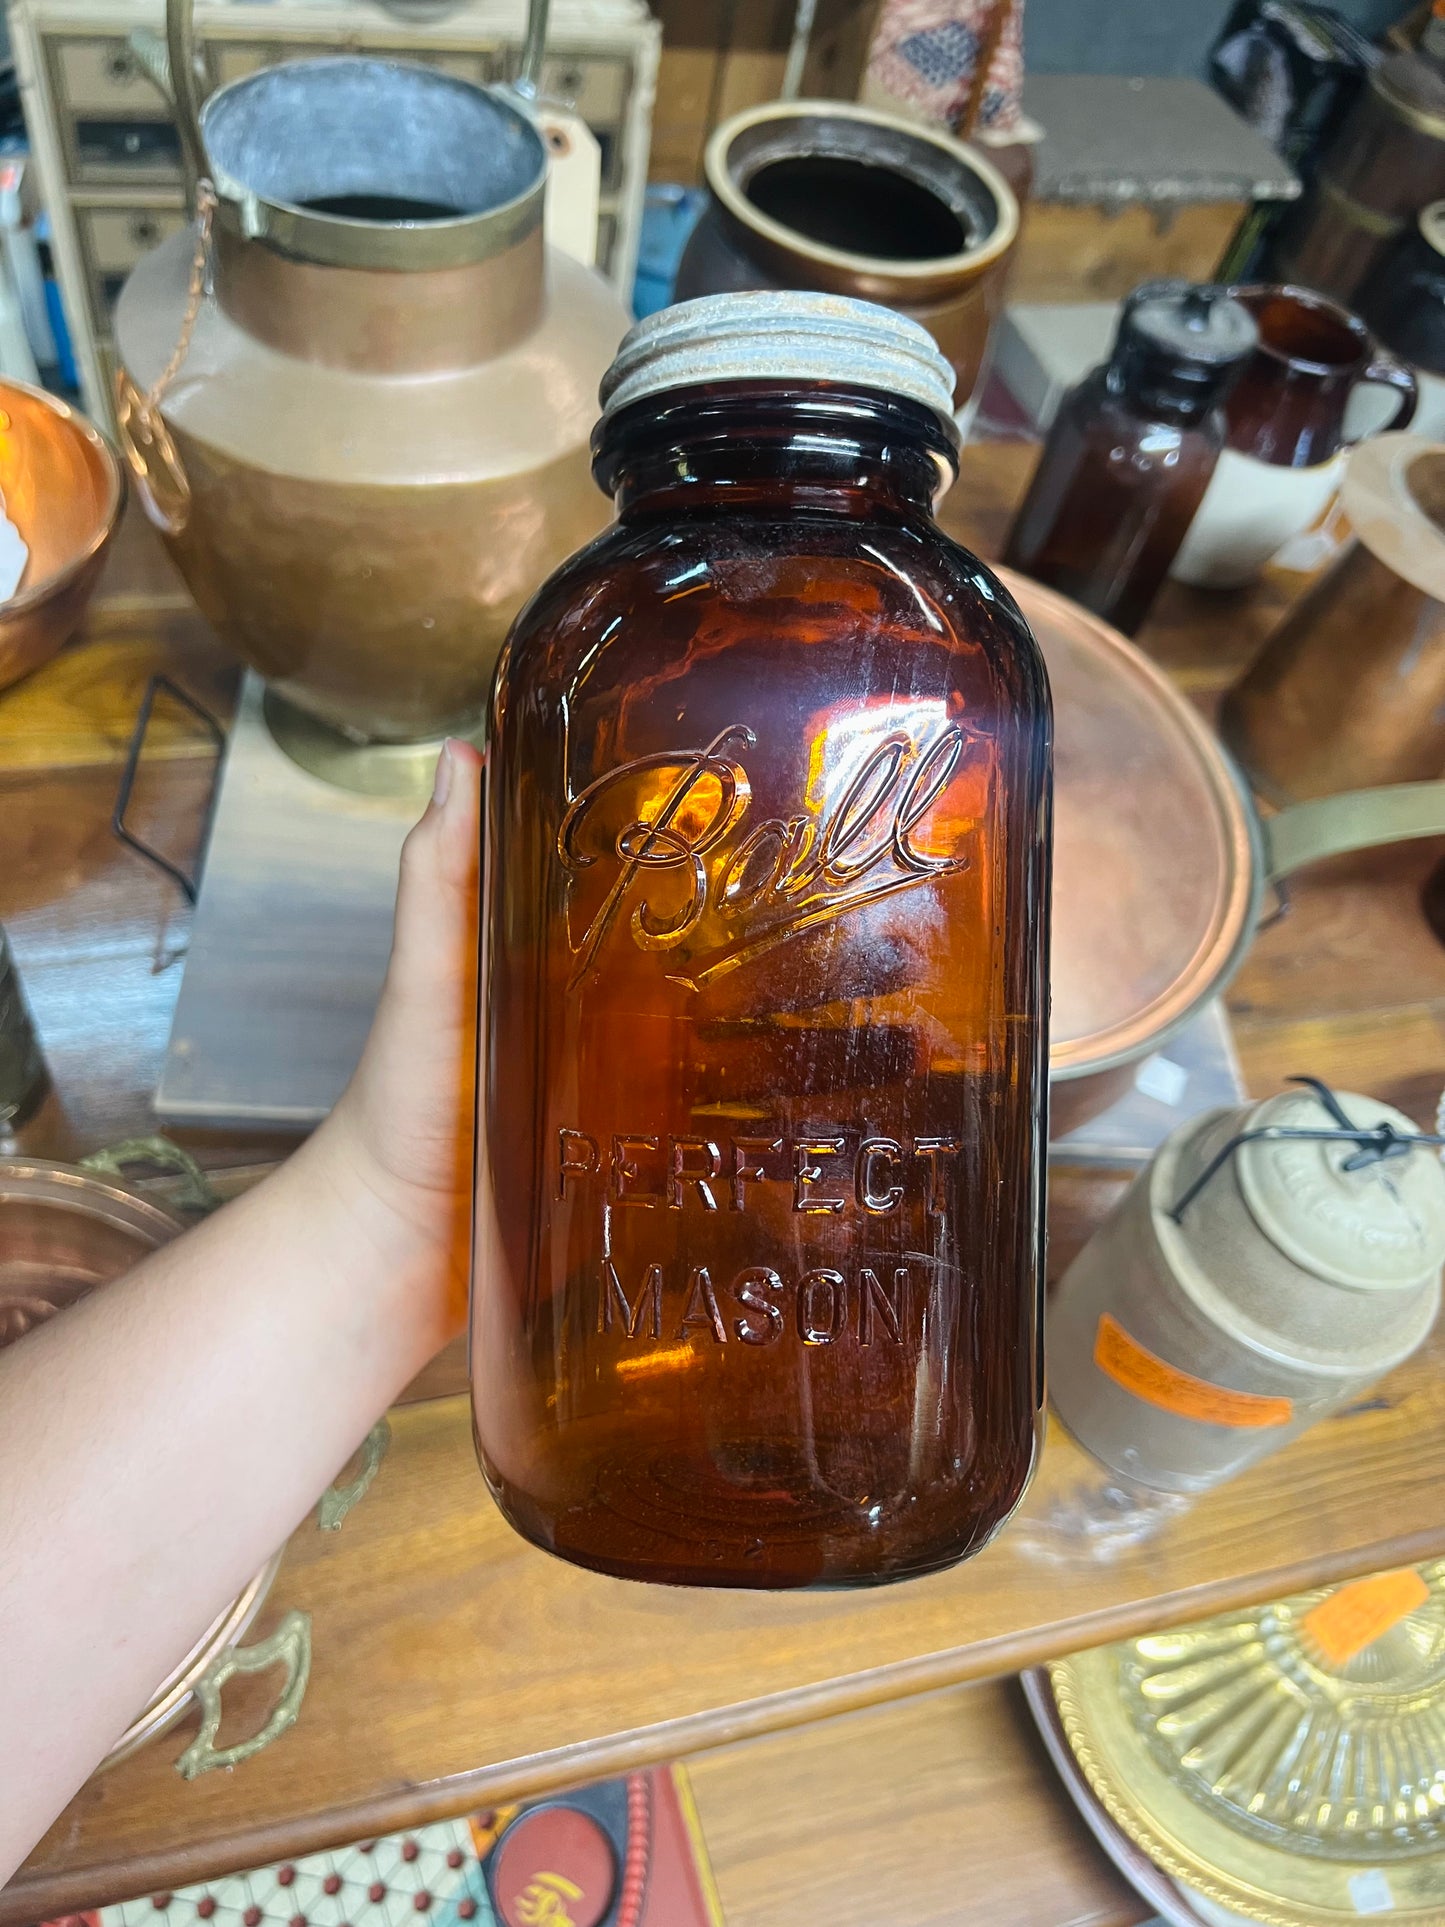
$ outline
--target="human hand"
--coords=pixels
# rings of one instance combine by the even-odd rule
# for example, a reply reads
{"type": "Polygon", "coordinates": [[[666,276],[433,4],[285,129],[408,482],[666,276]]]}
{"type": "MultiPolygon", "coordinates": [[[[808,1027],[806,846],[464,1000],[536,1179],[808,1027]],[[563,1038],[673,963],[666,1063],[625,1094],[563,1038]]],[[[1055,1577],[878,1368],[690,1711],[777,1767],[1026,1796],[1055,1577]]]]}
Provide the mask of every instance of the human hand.
{"type": "Polygon", "coordinates": [[[343,1096],[307,1149],[359,1219],[357,1230],[407,1272],[415,1311],[439,1320],[439,1344],[461,1327],[466,1315],[473,1166],[477,937],[481,757],[471,745],[451,739],[439,757],[434,797],[403,848],[392,952],[380,1001],[361,1063],[343,1096]]]}

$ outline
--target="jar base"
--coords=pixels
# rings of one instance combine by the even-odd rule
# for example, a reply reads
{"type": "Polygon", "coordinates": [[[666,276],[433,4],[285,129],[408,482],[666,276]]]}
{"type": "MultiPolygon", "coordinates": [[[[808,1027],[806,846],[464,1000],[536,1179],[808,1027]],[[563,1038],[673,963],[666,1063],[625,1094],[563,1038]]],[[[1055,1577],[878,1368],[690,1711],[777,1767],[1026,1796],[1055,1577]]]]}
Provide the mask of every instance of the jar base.
{"type": "Polygon", "coordinates": [[[498,1506],[514,1529],[545,1552],[611,1577],[661,1585],[754,1590],[853,1590],[896,1583],[948,1569],[978,1554],[1012,1516],[1027,1488],[1038,1453],[1011,1479],[1002,1473],[985,1498],[976,1493],[904,1496],[877,1519],[878,1509],[820,1491],[799,1467],[790,1479],[775,1447],[762,1446],[752,1455],[758,1472],[746,1483],[725,1479],[716,1463],[650,1457],[609,1463],[584,1498],[547,1509],[483,1465],[498,1506]]]}

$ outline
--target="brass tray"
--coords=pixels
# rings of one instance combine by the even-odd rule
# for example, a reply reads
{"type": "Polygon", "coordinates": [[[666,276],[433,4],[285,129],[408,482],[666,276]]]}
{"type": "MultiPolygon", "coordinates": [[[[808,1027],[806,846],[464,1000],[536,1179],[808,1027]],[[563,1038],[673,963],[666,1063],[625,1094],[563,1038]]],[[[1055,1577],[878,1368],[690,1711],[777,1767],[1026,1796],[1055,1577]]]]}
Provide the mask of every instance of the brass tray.
{"type": "Polygon", "coordinates": [[[1049,1665],[1048,1679],[1062,1732],[1088,1786],[1112,1822],[1174,1880],[1237,1915],[1275,1927],[1339,1927],[1376,1913],[1413,1927],[1445,1927],[1445,1564],[1443,1560],[1386,1579],[1313,1592],[1177,1630],[1100,1648],[1049,1665]],[[1373,1623],[1377,1636],[1358,1643],[1373,1623]]]}

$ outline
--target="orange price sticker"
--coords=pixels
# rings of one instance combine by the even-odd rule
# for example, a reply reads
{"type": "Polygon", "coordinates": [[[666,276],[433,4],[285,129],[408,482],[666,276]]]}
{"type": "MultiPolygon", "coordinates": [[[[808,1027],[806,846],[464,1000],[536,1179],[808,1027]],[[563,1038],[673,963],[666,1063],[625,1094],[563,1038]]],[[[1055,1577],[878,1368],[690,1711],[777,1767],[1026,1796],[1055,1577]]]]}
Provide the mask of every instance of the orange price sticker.
{"type": "Polygon", "coordinates": [[[1094,1363],[1114,1382],[1141,1399],[1161,1409],[1192,1420],[1230,1427],[1256,1429],[1288,1424],[1294,1413],[1290,1398],[1238,1391],[1216,1386],[1162,1360],[1139,1343],[1107,1312],[1099,1320],[1094,1350],[1094,1363]]]}
{"type": "Polygon", "coordinates": [[[1411,1612],[1429,1600],[1429,1589],[1417,1570],[1408,1568],[1377,1574],[1334,1591],[1306,1614],[1301,1625],[1327,1661],[1342,1667],[1411,1612]]]}

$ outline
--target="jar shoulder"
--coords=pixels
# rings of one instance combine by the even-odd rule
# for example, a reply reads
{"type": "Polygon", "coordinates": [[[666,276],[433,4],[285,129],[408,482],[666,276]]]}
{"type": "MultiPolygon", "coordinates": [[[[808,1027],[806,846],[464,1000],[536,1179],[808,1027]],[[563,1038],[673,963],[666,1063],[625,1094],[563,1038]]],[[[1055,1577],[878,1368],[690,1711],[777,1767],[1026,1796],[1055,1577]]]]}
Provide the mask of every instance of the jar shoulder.
{"type": "Polygon", "coordinates": [[[1044,661],[1025,618],[1004,582],[982,560],[927,519],[863,521],[818,515],[771,519],[737,516],[614,525],[549,579],[514,624],[501,679],[517,694],[562,696],[583,674],[592,689],[611,681],[632,688],[640,677],[668,679],[735,654],[761,676],[797,652],[848,652],[866,686],[896,687],[902,667],[965,683],[979,699],[989,692],[1016,711],[1048,717],[1049,695],[1044,661]]]}

